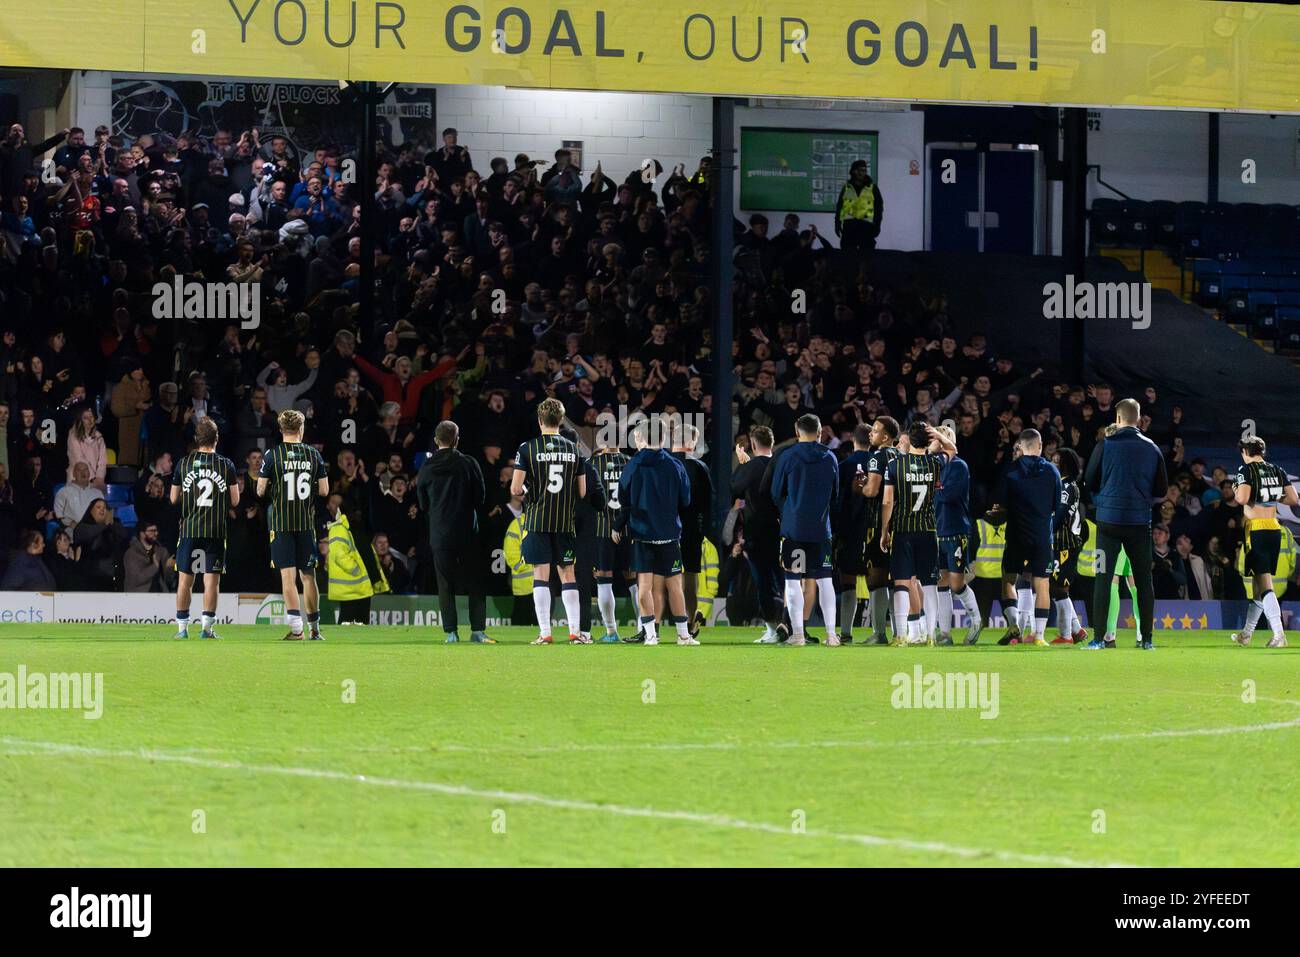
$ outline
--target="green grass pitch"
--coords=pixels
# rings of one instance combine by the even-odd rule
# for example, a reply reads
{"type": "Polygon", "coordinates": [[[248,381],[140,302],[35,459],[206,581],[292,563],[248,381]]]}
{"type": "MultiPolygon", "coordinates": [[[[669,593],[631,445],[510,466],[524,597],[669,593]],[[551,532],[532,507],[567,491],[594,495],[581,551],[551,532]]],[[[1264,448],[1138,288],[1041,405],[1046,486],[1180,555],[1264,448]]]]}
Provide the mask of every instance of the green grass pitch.
{"type": "Polygon", "coordinates": [[[1158,634],[1155,652],[1139,652],[1129,631],[1109,653],[1070,647],[997,647],[991,631],[974,648],[755,647],[751,629],[706,629],[699,648],[613,646],[529,647],[526,629],[498,629],[499,646],[446,645],[430,630],[332,627],[324,643],[283,643],[279,627],[226,627],[221,642],[172,641],[167,626],[6,626],[0,629],[0,678],[5,673],[101,672],[104,704],[98,721],[71,710],[0,710],[0,865],[77,866],[910,865],[1291,865],[1300,806],[1300,649],[1237,648],[1222,633],[1158,634]],[[987,720],[975,709],[895,709],[893,676],[923,672],[972,672],[998,676],[998,714],[987,720]]]}

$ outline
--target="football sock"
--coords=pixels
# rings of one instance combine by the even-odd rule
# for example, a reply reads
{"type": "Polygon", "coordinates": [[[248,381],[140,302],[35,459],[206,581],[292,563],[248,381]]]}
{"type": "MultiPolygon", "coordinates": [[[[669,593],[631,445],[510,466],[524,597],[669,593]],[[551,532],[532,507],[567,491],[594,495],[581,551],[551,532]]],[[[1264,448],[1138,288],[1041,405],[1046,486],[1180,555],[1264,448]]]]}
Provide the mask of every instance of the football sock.
{"type": "Polygon", "coordinates": [[[292,634],[297,635],[303,634],[303,621],[301,613],[298,609],[287,609],[286,616],[292,634]]]}
{"type": "MultiPolygon", "coordinates": [[[[308,628],[311,633],[315,633],[319,631],[320,612],[318,611],[306,614],[308,628]]],[[[210,629],[210,625],[207,621],[207,615],[205,612],[205,629],[210,629]]]]}
{"type": "Polygon", "coordinates": [[[1279,603],[1274,592],[1270,589],[1264,592],[1260,597],[1263,612],[1274,635],[1283,633],[1283,629],[1279,603]]]}
{"type": "Polygon", "coordinates": [[[953,590],[952,595],[966,611],[971,624],[979,623],[981,616],[974,590],[964,584],[960,590],[953,590]]]}
{"type": "Polygon", "coordinates": [[[1021,631],[1030,631],[1033,625],[1034,603],[1033,591],[1029,588],[1017,586],[1017,623],[1021,631]]]}
{"type": "Polygon", "coordinates": [[[909,612],[909,598],[908,591],[905,587],[895,586],[893,594],[893,629],[895,637],[906,637],[909,633],[907,627],[909,612]]]}
{"type": "Polygon", "coordinates": [[[201,627],[203,632],[210,632],[213,630],[215,621],[215,613],[211,612],[203,611],[201,615],[201,627]]]}
{"type": "Polygon", "coordinates": [[[639,590],[637,582],[633,581],[628,584],[629,596],[633,610],[634,618],[639,619],[641,615],[639,603],[639,590]]]}
{"type": "Polygon", "coordinates": [[[914,641],[924,637],[924,626],[923,613],[909,613],[906,620],[907,641],[914,641]]]}
{"type": "Polygon", "coordinates": [[[546,637],[551,635],[551,614],[552,598],[549,583],[544,581],[534,580],[533,585],[533,596],[536,615],[540,635],[546,637]]]}
{"type": "Polygon", "coordinates": [[[795,579],[786,581],[785,588],[786,609],[790,619],[793,635],[804,635],[804,599],[802,581],[795,579]]]}
{"type": "Polygon", "coordinates": [[[656,623],[653,615],[641,616],[641,626],[645,633],[646,640],[656,638],[656,623]]]}
{"type": "Polygon", "coordinates": [[[1244,633],[1251,634],[1256,628],[1264,610],[1262,598],[1254,598],[1249,602],[1246,617],[1244,629],[1244,633]]]}
{"type": "Polygon", "coordinates": [[[1043,639],[1049,616],[1050,610],[1048,606],[1038,607],[1036,606],[1034,612],[1034,634],[1037,639],[1043,639]]]}
{"type": "Polygon", "coordinates": [[[188,634],[188,627],[190,619],[190,615],[188,610],[178,610],[175,617],[178,633],[188,634]]]}
{"type": "MultiPolygon", "coordinates": [[[[837,598],[834,588],[834,581],[830,578],[818,578],[816,584],[819,604],[828,637],[834,637],[836,633],[836,614],[837,598]]],[[[851,623],[852,607],[849,612],[851,623]]]]}
{"type": "Polygon", "coordinates": [[[939,603],[936,585],[922,585],[923,611],[923,634],[928,636],[937,634],[940,629],[938,614],[939,603]]]}
{"type": "Polygon", "coordinates": [[[939,586],[937,590],[938,614],[938,624],[937,631],[942,634],[948,634],[954,626],[953,597],[951,589],[947,586],[939,586]]]}
{"type": "Polygon", "coordinates": [[[673,616],[673,622],[676,628],[677,637],[680,639],[689,637],[688,620],[686,616],[673,616]]]}
{"type": "Polygon", "coordinates": [[[568,620],[569,634],[574,635],[581,634],[581,598],[577,583],[566,583],[561,586],[561,596],[568,620]]]}
{"type": "Polygon", "coordinates": [[[612,577],[602,577],[597,579],[597,602],[602,621],[608,633],[613,633],[617,628],[616,613],[616,605],[612,577]]]}
{"type": "Polygon", "coordinates": [[[856,616],[857,604],[856,588],[852,585],[848,585],[839,597],[839,632],[841,636],[847,637],[851,636],[853,623],[856,616]]]}
{"type": "Polygon", "coordinates": [[[1074,612],[1072,601],[1068,597],[1055,600],[1058,618],[1057,627],[1058,635],[1065,637],[1072,635],[1075,630],[1073,626],[1074,612]]]}
{"type": "Polygon", "coordinates": [[[1106,633],[1109,635],[1115,635],[1118,622],[1120,607],[1120,594],[1119,583],[1112,577],[1110,600],[1109,604],[1106,627],[1106,633]]]}
{"type": "Polygon", "coordinates": [[[890,590],[887,586],[870,590],[870,610],[873,636],[884,636],[886,632],[890,610],[890,590]]]}

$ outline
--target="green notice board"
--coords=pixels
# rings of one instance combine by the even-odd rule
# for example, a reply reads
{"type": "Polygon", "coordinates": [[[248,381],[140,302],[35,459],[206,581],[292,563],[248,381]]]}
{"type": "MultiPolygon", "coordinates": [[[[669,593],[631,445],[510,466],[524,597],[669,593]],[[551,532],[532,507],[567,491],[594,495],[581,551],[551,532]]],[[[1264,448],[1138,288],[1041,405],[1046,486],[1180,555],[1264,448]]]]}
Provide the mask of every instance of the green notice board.
{"type": "Polygon", "coordinates": [[[741,174],[740,205],[742,209],[805,212],[834,212],[841,186],[847,180],[850,164],[859,159],[866,160],[871,178],[878,179],[878,133],[874,131],[849,131],[746,127],[741,129],[740,158],[739,162],[741,174]]]}

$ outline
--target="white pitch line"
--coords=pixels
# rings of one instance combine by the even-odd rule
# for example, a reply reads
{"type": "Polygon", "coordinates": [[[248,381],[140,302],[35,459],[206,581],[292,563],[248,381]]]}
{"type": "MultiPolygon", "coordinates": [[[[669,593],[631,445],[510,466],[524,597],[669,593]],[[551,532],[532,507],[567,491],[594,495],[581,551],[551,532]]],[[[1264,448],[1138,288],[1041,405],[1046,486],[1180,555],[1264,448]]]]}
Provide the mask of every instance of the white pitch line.
{"type": "MultiPolygon", "coordinates": [[[[1210,728],[1170,729],[1090,735],[1030,735],[1011,737],[901,739],[888,740],[653,742],[490,747],[481,747],[451,743],[425,746],[277,747],[266,746],[206,747],[170,749],[172,755],[272,753],[315,754],[507,754],[532,755],[570,753],[671,752],[698,751],[736,751],[754,749],[790,750],[809,749],[885,749],[935,747],[989,747],[1034,744],[1082,744],[1170,738],[1226,736],[1284,730],[1300,729],[1300,716],[1291,720],[1210,728]]],[[[1300,707],[1300,702],[1283,699],[1258,699],[1300,707]]]]}
{"type": "Polygon", "coordinates": [[[457,744],[394,747],[366,746],[326,748],[310,747],[250,747],[179,749],[188,753],[228,754],[253,752],[311,754],[371,753],[375,754],[438,753],[538,755],[564,753],[608,753],[631,752],[736,751],[754,749],[792,750],[807,749],[886,749],[934,747],[987,747],[1035,744],[1082,744],[1168,738],[1225,736],[1295,729],[1300,729],[1300,716],[1294,719],[1250,725],[1237,725],[1212,728],[1172,729],[1090,735],[1029,735],[1013,737],[943,738],[888,740],[775,741],[653,742],[550,745],[506,747],[480,747],[457,744]]]}
{"type": "Polygon", "coordinates": [[[171,763],[206,769],[352,783],[380,787],[566,810],[601,813],[624,817],[654,819],[784,836],[811,837],[871,847],[885,847],[957,857],[969,860],[986,859],[1006,863],[1067,867],[1132,867],[1138,865],[1110,862],[1080,861],[1068,857],[969,847],[916,839],[810,829],[796,835],[789,827],[740,819],[726,815],[601,803],[494,789],[481,789],[444,783],[371,776],[325,769],[259,765],[156,751],[113,750],[5,737],[0,743],[41,749],[47,754],[171,763]]]}

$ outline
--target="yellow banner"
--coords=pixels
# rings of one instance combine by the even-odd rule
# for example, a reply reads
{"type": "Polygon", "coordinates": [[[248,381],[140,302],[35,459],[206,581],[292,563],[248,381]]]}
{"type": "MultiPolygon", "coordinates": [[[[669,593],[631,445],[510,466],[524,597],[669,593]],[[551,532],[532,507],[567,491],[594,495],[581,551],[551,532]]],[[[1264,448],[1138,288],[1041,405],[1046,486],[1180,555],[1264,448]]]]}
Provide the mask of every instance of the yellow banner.
{"type": "Polygon", "coordinates": [[[496,3],[413,0],[103,0],[89,9],[83,0],[8,3],[0,24],[0,65],[209,76],[378,81],[762,96],[848,97],[934,101],[1191,108],[1300,113],[1300,8],[1257,3],[1221,3],[1204,0],[875,0],[825,0],[813,6],[776,0],[711,3],[704,0],[601,0],[591,6],[539,0],[502,0],[496,3]]]}

